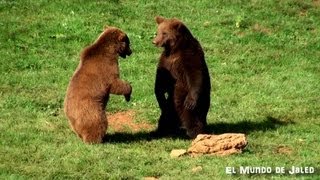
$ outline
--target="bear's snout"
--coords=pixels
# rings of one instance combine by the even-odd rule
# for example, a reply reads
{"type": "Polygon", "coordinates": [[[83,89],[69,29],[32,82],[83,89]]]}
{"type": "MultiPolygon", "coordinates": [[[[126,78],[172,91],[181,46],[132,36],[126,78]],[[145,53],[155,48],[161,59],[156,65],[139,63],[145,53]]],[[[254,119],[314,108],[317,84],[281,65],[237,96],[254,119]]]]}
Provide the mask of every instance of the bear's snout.
{"type": "Polygon", "coordinates": [[[129,47],[126,54],[129,56],[132,54],[132,51],[129,47]]]}
{"type": "Polygon", "coordinates": [[[127,47],[125,50],[119,53],[120,57],[125,58],[127,57],[125,56],[130,56],[132,53],[132,51],[130,47],[127,47]]]}
{"type": "Polygon", "coordinates": [[[154,40],[151,42],[155,45],[156,45],[156,41],[154,40]]]}
{"type": "Polygon", "coordinates": [[[157,38],[154,38],[154,40],[152,42],[154,45],[159,47],[160,46],[160,42],[159,38],[155,37],[157,38]]]}

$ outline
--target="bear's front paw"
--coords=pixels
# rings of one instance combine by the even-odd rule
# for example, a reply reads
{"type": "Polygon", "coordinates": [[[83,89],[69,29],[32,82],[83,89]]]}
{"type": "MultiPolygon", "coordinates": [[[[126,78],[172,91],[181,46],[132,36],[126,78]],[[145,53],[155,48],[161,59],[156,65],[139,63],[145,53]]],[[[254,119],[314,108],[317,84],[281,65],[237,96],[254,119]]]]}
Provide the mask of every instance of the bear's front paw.
{"type": "Polygon", "coordinates": [[[196,100],[192,98],[187,98],[184,103],[185,108],[190,109],[188,110],[193,110],[195,108],[196,104],[196,100]]]}
{"type": "Polygon", "coordinates": [[[124,96],[125,96],[125,100],[128,102],[129,102],[131,98],[132,88],[130,84],[126,84],[126,92],[124,96]]]}
{"type": "Polygon", "coordinates": [[[128,95],[123,95],[125,96],[125,100],[128,102],[129,102],[131,98],[131,94],[126,94],[128,95]]]}

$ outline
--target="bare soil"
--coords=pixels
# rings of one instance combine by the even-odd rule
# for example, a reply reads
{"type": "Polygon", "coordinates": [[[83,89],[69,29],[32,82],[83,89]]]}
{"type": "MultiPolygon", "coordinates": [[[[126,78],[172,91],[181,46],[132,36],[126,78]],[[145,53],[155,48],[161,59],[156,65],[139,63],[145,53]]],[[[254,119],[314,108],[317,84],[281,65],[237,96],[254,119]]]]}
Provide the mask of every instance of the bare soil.
{"type": "Polygon", "coordinates": [[[292,148],[281,145],[278,147],[277,146],[276,152],[280,154],[285,154],[289,155],[292,154],[293,150],[292,148]]]}
{"type": "Polygon", "coordinates": [[[128,111],[117,112],[112,114],[108,114],[107,116],[108,120],[109,128],[116,132],[130,132],[149,131],[151,130],[155,127],[152,125],[147,123],[143,123],[135,122],[135,116],[136,112],[132,110],[128,110],[128,111]]]}

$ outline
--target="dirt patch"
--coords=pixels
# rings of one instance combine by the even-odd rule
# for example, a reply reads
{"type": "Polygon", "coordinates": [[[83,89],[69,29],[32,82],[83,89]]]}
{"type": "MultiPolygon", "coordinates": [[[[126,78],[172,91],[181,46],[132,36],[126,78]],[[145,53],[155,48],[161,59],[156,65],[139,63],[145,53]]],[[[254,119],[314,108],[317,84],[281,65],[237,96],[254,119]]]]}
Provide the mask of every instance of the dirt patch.
{"type": "Polygon", "coordinates": [[[268,35],[270,35],[272,33],[271,29],[269,29],[265,27],[262,26],[262,25],[255,23],[257,24],[254,24],[252,28],[253,30],[253,31],[262,33],[268,35]]]}
{"type": "Polygon", "coordinates": [[[320,0],[313,0],[313,5],[316,7],[320,7],[320,0]]]}
{"type": "Polygon", "coordinates": [[[276,152],[280,154],[285,154],[289,155],[293,153],[292,152],[293,150],[289,147],[285,147],[287,146],[279,145],[281,146],[277,147],[276,152]]]}
{"type": "Polygon", "coordinates": [[[110,113],[107,114],[108,121],[109,127],[110,128],[114,131],[117,132],[129,132],[148,131],[153,129],[154,128],[153,125],[146,123],[138,123],[134,121],[136,112],[132,110],[128,110],[128,111],[117,112],[112,114],[110,113]]]}
{"type": "MultiPolygon", "coordinates": [[[[261,33],[267,35],[271,35],[272,33],[272,29],[267,28],[257,23],[255,23],[255,24],[251,26],[251,30],[254,32],[261,33]]],[[[245,32],[241,31],[236,31],[233,33],[237,36],[241,38],[246,36],[247,34],[245,32]]]]}

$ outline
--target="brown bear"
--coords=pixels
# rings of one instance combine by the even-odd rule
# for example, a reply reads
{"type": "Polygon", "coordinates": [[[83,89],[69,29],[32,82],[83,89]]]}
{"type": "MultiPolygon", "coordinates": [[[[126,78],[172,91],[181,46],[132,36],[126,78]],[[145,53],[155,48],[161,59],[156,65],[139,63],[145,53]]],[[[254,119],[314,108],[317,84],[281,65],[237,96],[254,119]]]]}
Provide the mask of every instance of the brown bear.
{"type": "Polygon", "coordinates": [[[210,90],[211,88],[209,72],[205,60],[202,48],[198,41],[193,36],[187,27],[179,20],[175,18],[169,19],[157,16],[155,19],[158,25],[157,34],[153,41],[156,46],[165,48],[159,59],[155,83],[155,93],[159,106],[161,110],[161,114],[156,132],[159,134],[175,131],[181,127],[186,130],[187,135],[192,138],[196,137],[199,134],[205,132],[207,125],[207,115],[210,105],[210,90]]]}
{"type": "Polygon", "coordinates": [[[102,142],[106,132],[108,124],[105,110],[110,94],[124,95],[126,100],[129,101],[131,96],[132,88],[130,84],[120,79],[119,75],[118,56],[125,58],[131,54],[132,52],[129,45],[130,44],[129,39],[125,33],[119,29],[114,27],[106,27],[104,31],[93,44],[87,47],[82,51],[79,64],[75,72],[72,77],[68,87],[64,103],[64,111],[69,121],[72,130],[86,143],[100,143],[102,142]]]}

